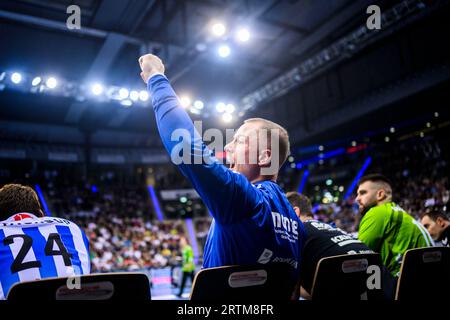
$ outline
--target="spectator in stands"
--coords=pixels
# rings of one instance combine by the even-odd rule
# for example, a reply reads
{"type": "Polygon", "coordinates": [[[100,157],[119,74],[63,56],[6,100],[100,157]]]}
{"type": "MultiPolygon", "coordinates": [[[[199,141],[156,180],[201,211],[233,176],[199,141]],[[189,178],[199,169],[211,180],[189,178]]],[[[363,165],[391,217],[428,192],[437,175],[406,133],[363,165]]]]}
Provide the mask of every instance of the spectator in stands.
{"type": "Polygon", "coordinates": [[[434,241],[438,242],[437,245],[442,246],[450,247],[450,220],[447,215],[442,212],[434,210],[435,211],[428,212],[423,215],[421,219],[421,222],[426,229],[427,229],[434,241]]]}
{"type": "Polygon", "coordinates": [[[38,280],[43,278],[72,276],[90,273],[89,248],[87,239],[83,231],[75,224],[67,220],[50,217],[44,217],[37,194],[31,187],[15,184],[9,184],[0,188],[0,299],[5,299],[12,285],[18,282],[38,280]]]}
{"type": "Polygon", "coordinates": [[[101,216],[89,218],[86,222],[82,224],[90,239],[92,246],[92,262],[93,272],[110,272],[108,271],[139,270],[149,268],[157,268],[169,266],[173,264],[174,260],[181,259],[181,254],[179,246],[180,236],[183,233],[181,221],[155,221],[153,224],[141,217],[131,217],[123,218],[113,215],[109,215],[107,220],[101,216]]]}
{"type": "Polygon", "coordinates": [[[190,278],[192,286],[194,279],[195,266],[193,250],[189,243],[187,238],[183,236],[180,240],[180,244],[182,251],[182,279],[179,294],[176,296],[181,297],[183,293],[187,279],[190,278]]]}
{"type": "MultiPolygon", "coordinates": [[[[294,282],[298,284],[301,261],[301,252],[304,240],[304,228],[286,198],[283,192],[276,182],[279,170],[289,154],[289,138],[286,130],[277,124],[264,119],[248,119],[237,131],[232,142],[225,147],[231,166],[229,170],[212,155],[212,151],[204,144],[185,109],[181,106],[177,97],[164,74],[164,65],[158,57],[148,54],[140,58],[141,76],[150,91],[158,129],[164,145],[174,161],[178,163],[178,167],[191,182],[214,217],[205,248],[204,257],[204,267],[208,268],[229,265],[247,265],[256,264],[263,253],[269,254],[272,259],[276,257],[286,261],[290,259],[296,262],[287,276],[294,282]],[[180,141],[171,137],[176,129],[184,131],[183,145],[189,148],[183,148],[183,159],[173,159],[179,153],[180,141]],[[253,165],[251,159],[255,159],[253,165]]],[[[296,295],[299,289],[292,290],[296,295]]]]}
{"type": "MultiPolygon", "coordinates": [[[[311,291],[317,265],[322,258],[346,254],[369,253],[374,252],[360,241],[338,228],[335,228],[328,224],[315,220],[312,213],[312,208],[310,200],[305,196],[296,192],[289,192],[286,195],[295,212],[304,225],[307,233],[303,254],[303,264],[301,274],[301,296],[306,299],[311,299],[311,291]]],[[[382,288],[387,299],[394,299],[394,293],[395,283],[386,270],[383,275],[382,288]]]]}
{"type": "Polygon", "coordinates": [[[420,223],[416,221],[401,208],[392,201],[392,190],[390,181],[382,175],[378,174],[371,174],[361,178],[358,184],[356,201],[359,206],[359,210],[362,217],[359,227],[358,238],[374,251],[380,253],[384,264],[395,278],[398,276],[403,255],[407,249],[425,247],[434,245],[433,241],[427,231],[420,223]]]}

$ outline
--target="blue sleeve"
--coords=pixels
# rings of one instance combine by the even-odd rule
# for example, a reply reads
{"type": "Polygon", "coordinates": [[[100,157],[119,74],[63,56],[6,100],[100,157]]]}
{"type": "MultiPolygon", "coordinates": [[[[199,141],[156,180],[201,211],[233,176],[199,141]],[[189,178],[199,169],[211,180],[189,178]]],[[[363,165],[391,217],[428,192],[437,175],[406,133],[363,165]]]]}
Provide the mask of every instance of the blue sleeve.
{"type": "Polygon", "coordinates": [[[162,142],[174,162],[173,154],[179,154],[183,157],[183,161],[177,164],[182,172],[192,184],[218,223],[233,223],[252,216],[258,212],[265,203],[262,193],[248,181],[246,177],[230,170],[223,165],[212,155],[212,151],[205,145],[186,111],[180,106],[179,101],[167,78],[162,75],[154,75],[148,82],[148,89],[151,95],[158,129],[162,142]],[[173,140],[172,135],[176,129],[184,129],[185,135],[173,140]],[[189,155],[183,154],[188,149],[189,155]]]}

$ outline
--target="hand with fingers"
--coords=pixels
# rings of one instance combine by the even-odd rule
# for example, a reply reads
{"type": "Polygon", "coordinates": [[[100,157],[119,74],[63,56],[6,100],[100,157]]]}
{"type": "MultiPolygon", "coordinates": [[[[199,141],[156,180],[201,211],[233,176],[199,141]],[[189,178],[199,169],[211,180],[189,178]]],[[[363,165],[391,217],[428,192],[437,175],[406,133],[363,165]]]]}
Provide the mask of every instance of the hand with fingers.
{"type": "Polygon", "coordinates": [[[160,58],[152,54],[148,54],[141,56],[139,59],[139,63],[141,70],[141,74],[140,72],[141,77],[145,83],[147,83],[151,76],[155,75],[156,74],[164,74],[165,68],[163,63],[160,58]]]}

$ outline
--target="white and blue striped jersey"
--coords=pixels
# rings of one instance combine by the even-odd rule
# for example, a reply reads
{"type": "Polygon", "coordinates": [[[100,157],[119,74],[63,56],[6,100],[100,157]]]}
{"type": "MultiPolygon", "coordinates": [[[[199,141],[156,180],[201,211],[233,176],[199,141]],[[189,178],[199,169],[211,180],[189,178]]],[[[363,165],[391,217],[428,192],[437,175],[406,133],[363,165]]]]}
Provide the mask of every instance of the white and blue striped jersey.
{"type": "Polygon", "coordinates": [[[13,284],[20,282],[38,280],[43,278],[72,276],[90,273],[90,264],[88,239],[84,233],[76,224],[64,219],[52,217],[39,218],[29,213],[19,213],[4,221],[0,221],[0,300],[6,298],[9,290],[13,284]]]}

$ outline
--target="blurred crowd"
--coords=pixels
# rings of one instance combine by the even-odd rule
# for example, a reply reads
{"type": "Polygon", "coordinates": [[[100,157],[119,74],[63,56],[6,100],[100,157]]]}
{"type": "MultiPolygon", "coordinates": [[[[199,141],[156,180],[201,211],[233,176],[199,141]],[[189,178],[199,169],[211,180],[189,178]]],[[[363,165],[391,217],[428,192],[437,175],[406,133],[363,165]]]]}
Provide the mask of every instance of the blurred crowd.
{"type": "MultiPolygon", "coordinates": [[[[99,171],[91,181],[76,167],[62,170],[37,168],[40,176],[25,175],[29,180],[19,181],[31,185],[39,183],[48,201],[49,207],[54,215],[67,218],[81,225],[90,239],[93,271],[102,272],[121,270],[136,270],[144,268],[173,267],[181,261],[180,236],[185,234],[185,224],[181,218],[193,217],[198,244],[203,249],[212,219],[204,208],[202,202],[191,199],[161,203],[161,207],[168,217],[178,220],[157,221],[155,211],[146,186],[147,182],[143,169],[136,171],[142,175],[125,172],[121,174],[114,170],[99,171]],[[205,212],[202,217],[198,212],[205,212]]],[[[370,155],[373,161],[365,173],[381,173],[391,179],[393,188],[393,200],[410,214],[417,219],[424,213],[433,208],[447,212],[450,195],[449,178],[449,157],[446,138],[439,140],[426,139],[415,139],[371,149],[361,153],[344,156],[340,160],[332,159],[322,165],[309,170],[325,177],[335,176],[338,171],[350,172],[349,166],[357,167],[354,163],[360,163],[370,155]]],[[[326,203],[321,202],[324,189],[318,190],[317,183],[307,183],[305,194],[310,197],[313,203],[315,216],[318,220],[332,224],[350,233],[358,232],[359,218],[358,207],[354,200],[354,195],[344,201],[341,189],[339,200],[326,203]]],[[[156,191],[170,189],[191,188],[186,179],[173,167],[167,170],[152,169],[156,191]]],[[[279,176],[279,181],[287,184],[286,191],[298,189],[297,183],[289,172],[279,176]]],[[[18,164],[17,173],[12,169],[2,170],[4,178],[10,182],[12,178],[24,171],[23,164],[18,164]]],[[[334,197],[339,184],[349,186],[349,181],[334,184],[334,197]]]]}
{"type": "Polygon", "coordinates": [[[113,215],[102,215],[100,216],[80,217],[76,220],[85,231],[90,241],[92,268],[93,272],[103,272],[124,270],[129,271],[138,270],[146,268],[160,268],[173,266],[178,264],[181,259],[180,236],[184,235],[184,229],[181,221],[174,221],[152,222],[141,217],[120,217],[113,215]]]}
{"type": "MultiPolygon", "coordinates": [[[[448,212],[448,205],[450,194],[448,153],[447,148],[443,148],[443,142],[431,139],[425,139],[411,140],[407,142],[395,144],[385,150],[373,153],[373,161],[366,173],[381,173],[390,178],[393,188],[393,200],[408,213],[418,220],[425,213],[434,209],[444,212],[448,212]]],[[[354,233],[358,231],[359,220],[358,207],[352,195],[348,200],[329,204],[320,204],[315,207],[315,215],[318,220],[333,224],[347,232],[354,233]]]]}

